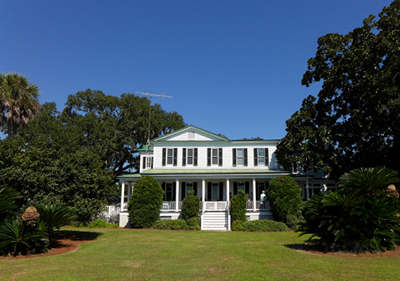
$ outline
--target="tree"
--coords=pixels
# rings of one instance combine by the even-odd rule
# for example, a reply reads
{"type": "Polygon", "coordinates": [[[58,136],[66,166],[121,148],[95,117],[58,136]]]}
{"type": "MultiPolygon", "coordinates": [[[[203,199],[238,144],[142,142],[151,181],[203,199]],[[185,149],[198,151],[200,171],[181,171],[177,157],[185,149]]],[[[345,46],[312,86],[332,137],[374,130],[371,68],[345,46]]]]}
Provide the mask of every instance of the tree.
{"type": "MultiPolygon", "coordinates": [[[[92,147],[97,153],[104,163],[106,168],[112,171],[115,177],[127,171],[139,167],[139,160],[137,156],[138,148],[142,145],[146,143],[148,135],[148,112],[150,104],[150,100],[144,97],[138,97],[132,94],[123,94],[119,97],[107,95],[100,91],[89,89],[69,96],[64,110],[62,116],[64,121],[75,125],[82,129],[83,136],[81,145],[92,147]]],[[[170,113],[161,109],[160,105],[156,104],[151,106],[151,127],[150,137],[152,138],[169,133],[175,130],[182,128],[184,124],[182,116],[175,112],[170,113]]]]}
{"type": "Polygon", "coordinates": [[[304,75],[301,83],[307,87],[316,82],[323,82],[317,98],[310,96],[305,99],[300,110],[293,114],[287,122],[287,134],[278,146],[277,155],[278,161],[288,170],[296,166],[306,171],[312,169],[322,169],[336,179],[346,171],[360,167],[370,167],[378,165],[385,165],[400,171],[400,159],[396,156],[400,154],[400,22],[400,0],[394,0],[390,6],[383,9],[378,18],[371,16],[365,19],[362,26],[345,35],[329,34],[319,38],[316,56],[308,60],[308,68],[304,75]]]}
{"type": "Polygon", "coordinates": [[[182,217],[186,222],[190,219],[194,217],[198,217],[200,212],[200,201],[198,196],[193,195],[193,190],[192,192],[191,190],[191,194],[183,199],[182,203],[181,212],[182,217]]]}
{"type": "MultiPolygon", "coordinates": [[[[301,193],[301,188],[294,179],[288,176],[280,176],[272,179],[269,184],[269,188],[267,190],[267,197],[271,206],[273,215],[275,220],[283,222],[290,224],[293,220],[292,217],[296,218],[300,217],[301,213],[301,206],[302,202],[301,193]]],[[[289,226],[294,227],[294,224],[289,226]]]]}
{"type": "Polygon", "coordinates": [[[349,251],[360,252],[369,251],[373,252],[378,251],[392,250],[395,246],[400,244],[400,200],[387,190],[389,183],[398,183],[397,172],[384,168],[355,169],[341,177],[339,183],[340,189],[335,192],[330,192],[325,195],[316,195],[306,202],[303,212],[304,221],[300,225],[300,230],[303,234],[312,234],[307,241],[327,251],[349,251]]]}
{"type": "Polygon", "coordinates": [[[9,218],[15,215],[17,211],[17,207],[18,207],[16,202],[21,196],[14,189],[4,186],[0,186],[0,221],[4,221],[7,218],[9,218]]]}
{"type": "Polygon", "coordinates": [[[26,125],[31,120],[39,113],[40,105],[38,99],[38,87],[28,82],[26,78],[17,74],[7,74],[5,75],[0,75],[0,130],[11,136],[15,136],[19,128],[26,125]]]}
{"type": "Polygon", "coordinates": [[[162,202],[163,194],[164,192],[161,187],[159,183],[154,178],[149,176],[145,176],[136,181],[132,194],[131,198],[128,205],[129,219],[130,225],[133,227],[151,227],[159,219],[162,202]]]}

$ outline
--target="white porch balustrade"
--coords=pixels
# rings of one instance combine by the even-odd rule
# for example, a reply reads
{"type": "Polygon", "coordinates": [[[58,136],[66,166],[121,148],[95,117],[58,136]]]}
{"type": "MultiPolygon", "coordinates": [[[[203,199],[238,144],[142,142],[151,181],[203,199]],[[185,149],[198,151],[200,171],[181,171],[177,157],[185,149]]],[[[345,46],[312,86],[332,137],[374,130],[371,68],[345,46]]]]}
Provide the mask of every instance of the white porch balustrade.
{"type": "Polygon", "coordinates": [[[203,206],[205,211],[220,211],[227,210],[229,205],[227,201],[205,201],[203,206]]]}

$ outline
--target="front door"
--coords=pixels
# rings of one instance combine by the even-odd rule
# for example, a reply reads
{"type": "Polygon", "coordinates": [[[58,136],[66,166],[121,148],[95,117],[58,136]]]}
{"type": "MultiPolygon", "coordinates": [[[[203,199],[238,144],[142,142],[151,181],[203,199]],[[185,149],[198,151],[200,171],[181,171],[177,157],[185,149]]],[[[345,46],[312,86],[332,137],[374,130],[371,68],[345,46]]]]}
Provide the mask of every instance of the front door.
{"type": "Polygon", "coordinates": [[[212,186],[211,197],[211,201],[218,201],[219,199],[219,184],[217,183],[213,183],[212,186]]]}

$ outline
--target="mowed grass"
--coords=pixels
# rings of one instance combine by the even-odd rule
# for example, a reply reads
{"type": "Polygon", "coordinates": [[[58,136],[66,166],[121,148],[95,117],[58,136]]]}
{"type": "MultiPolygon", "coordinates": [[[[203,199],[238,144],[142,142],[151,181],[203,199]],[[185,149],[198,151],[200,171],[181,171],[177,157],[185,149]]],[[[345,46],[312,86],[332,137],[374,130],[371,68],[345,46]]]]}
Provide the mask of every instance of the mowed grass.
{"type": "Polygon", "coordinates": [[[11,260],[0,260],[0,280],[146,280],[307,280],[400,280],[400,258],[366,258],[323,256],[298,252],[284,245],[300,243],[305,239],[292,232],[276,233],[214,232],[192,232],[145,230],[89,229],[79,228],[83,231],[94,231],[103,233],[96,240],[83,244],[78,251],[57,256],[11,260]]]}

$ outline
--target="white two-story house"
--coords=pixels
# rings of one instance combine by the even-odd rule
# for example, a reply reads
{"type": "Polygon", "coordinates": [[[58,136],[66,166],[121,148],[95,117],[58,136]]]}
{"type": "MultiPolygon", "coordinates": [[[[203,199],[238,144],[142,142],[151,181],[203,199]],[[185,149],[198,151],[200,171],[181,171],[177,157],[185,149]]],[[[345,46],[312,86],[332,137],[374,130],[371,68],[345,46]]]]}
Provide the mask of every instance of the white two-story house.
{"type": "Polygon", "coordinates": [[[272,218],[268,203],[261,204],[260,195],[267,187],[270,179],[278,176],[289,175],[289,172],[281,170],[275,156],[276,146],[280,140],[230,140],[223,136],[192,126],[188,126],[184,128],[167,135],[152,140],[150,144],[140,149],[140,173],[122,175],[118,178],[121,184],[121,201],[120,226],[125,227],[128,222],[127,203],[133,190],[135,181],[142,176],[151,176],[158,180],[164,191],[164,195],[160,219],[177,219],[180,215],[182,201],[190,191],[201,198],[201,230],[230,230],[230,220],[229,207],[230,199],[240,190],[244,190],[248,197],[247,208],[247,215],[249,220],[272,218]]]}

